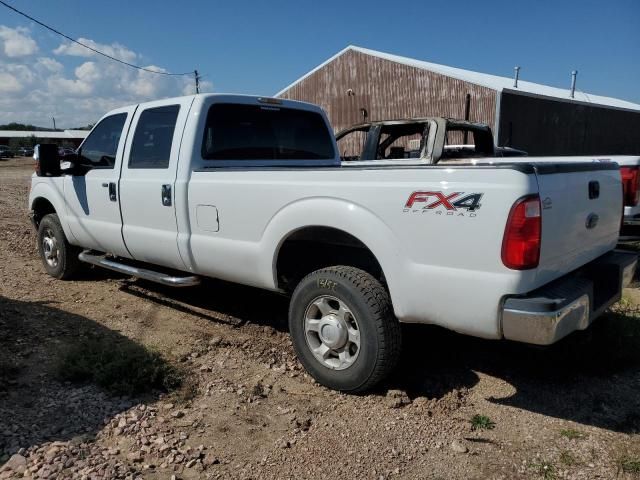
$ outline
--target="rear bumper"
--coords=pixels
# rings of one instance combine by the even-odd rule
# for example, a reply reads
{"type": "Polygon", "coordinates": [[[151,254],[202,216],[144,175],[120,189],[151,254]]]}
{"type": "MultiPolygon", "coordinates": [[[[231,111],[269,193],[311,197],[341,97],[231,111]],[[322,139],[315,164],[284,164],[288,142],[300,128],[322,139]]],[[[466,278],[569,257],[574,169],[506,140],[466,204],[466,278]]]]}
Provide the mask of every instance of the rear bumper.
{"type": "Polygon", "coordinates": [[[630,283],[635,272],[638,257],[635,253],[612,251],[591,262],[578,270],[556,280],[528,294],[506,298],[502,310],[502,327],[504,339],[539,345],[550,345],[576,330],[584,330],[607,308],[621,298],[622,289],[630,283]]]}

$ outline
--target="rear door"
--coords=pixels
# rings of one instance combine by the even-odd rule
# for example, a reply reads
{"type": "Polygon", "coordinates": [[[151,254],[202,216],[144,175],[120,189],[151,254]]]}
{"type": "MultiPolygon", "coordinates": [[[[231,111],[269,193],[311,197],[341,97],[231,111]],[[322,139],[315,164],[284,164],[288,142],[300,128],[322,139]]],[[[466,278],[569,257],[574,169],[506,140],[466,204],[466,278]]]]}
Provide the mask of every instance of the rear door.
{"type": "Polygon", "coordinates": [[[79,148],[79,162],[88,169],[81,175],[64,175],[63,185],[69,226],[79,246],[128,257],[121,230],[122,224],[120,213],[118,181],[127,134],[136,106],[131,106],[111,112],[100,120],[79,148]]]}
{"type": "Polygon", "coordinates": [[[128,249],[134,259],[178,269],[186,269],[178,250],[175,199],[175,183],[183,130],[193,97],[148,103],[140,106],[136,112],[132,124],[130,138],[126,146],[120,182],[120,195],[123,224],[123,235],[128,249]]]}
{"type": "Polygon", "coordinates": [[[622,210],[622,191],[620,175],[617,164],[610,162],[596,162],[586,163],[560,162],[535,163],[542,211],[542,238],[539,268],[539,280],[547,281],[578,268],[615,247],[618,239],[622,210]]]}

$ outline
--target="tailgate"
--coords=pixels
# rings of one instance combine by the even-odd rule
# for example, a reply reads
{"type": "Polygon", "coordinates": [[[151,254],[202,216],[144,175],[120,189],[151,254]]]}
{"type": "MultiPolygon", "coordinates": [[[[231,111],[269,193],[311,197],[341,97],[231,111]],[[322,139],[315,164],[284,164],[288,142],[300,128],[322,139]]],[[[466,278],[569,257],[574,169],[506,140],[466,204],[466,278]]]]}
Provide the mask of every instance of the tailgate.
{"type": "Polygon", "coordinates": [[[614,248],[618,240],[622,210],[622,189],[619,171],[617,163],[589,162],[585,163],[567,162],[534,163],[536,172],[542,209],[542,237],[539,266],[536,283],[542,284],[574,270],[614,248]]]}

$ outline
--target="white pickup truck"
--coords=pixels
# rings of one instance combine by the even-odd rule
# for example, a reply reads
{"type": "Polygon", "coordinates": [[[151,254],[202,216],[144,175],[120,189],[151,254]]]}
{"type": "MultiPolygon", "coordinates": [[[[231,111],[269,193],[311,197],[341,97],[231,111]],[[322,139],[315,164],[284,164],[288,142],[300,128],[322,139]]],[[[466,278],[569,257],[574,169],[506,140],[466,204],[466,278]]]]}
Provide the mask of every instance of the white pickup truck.
{"type": "Polygon", "coordinates": [[[624,206],[623,227],[635,227],[640,226],[640,156],[614,156],[606,158],[619,164],[623,186],[623,200],[624,206]]]}
{"type": "MultiPolygon", "coordinates": [[[[102,117],[77,152],[63,162],[44,144],[36,154],[37,172],[33,175],[29,202],[44,268],[54,278],[69,279],[82,261],[172,286],[196,285],[202,277],[214,277],[291,295],[289,325],[295,349],[303,366],[321,384],[344,391],[362,391],[374,386],[394,367],[401,347],[400,322],[437,324],[468,335],[546,345],[587,326],[621,295],[621,290],[634,274],[637,256],[615,251],[622,209],[621,177],[615,162],[536,162],[536,158],[450,159],[441,165],[434,156],[342,161],[324,112],[314,105],[278,99],[216,94],[175,98],[116,109],[102,117]]],[[[447,125],[428,123],[428,135],[443,136],[447,125]]]]}

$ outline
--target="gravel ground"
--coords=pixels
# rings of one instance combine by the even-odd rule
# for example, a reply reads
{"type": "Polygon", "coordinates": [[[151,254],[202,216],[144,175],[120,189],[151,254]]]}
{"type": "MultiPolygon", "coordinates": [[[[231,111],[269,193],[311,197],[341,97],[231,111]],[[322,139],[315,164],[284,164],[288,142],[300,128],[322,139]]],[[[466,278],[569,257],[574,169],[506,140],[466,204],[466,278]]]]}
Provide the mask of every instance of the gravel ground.
{"type": "Polygon", "coordinates": [[[212,280],[190,290],[173,290],[91,269],[76,281],[60,282],[46,276],[37,257],[26,204],[32,162],[26,159],[0,161],[0,478],[168,479],[223,478],[291,478],[550,479],[640,478],[640,340],[635,305],[640,304],[640,292],[635,287],[625,292],[624,315],[609,314],[590,330],[546,349],[468,338],[431,327],[408,327],[401,366],[385,385],[368,395],[348,396],[319,387],[299,367],[286,332],[287,299],[271,293],[212,280]],[[185,386],[173,393],[152,392],[138,397],[114,396],[92,384],[74,384],[57,380],[55,365],[64,347],[95,336],[153,349],[186,374],[185,386]],[[477,414],[485,420],[470,421],[477,414]]]}

